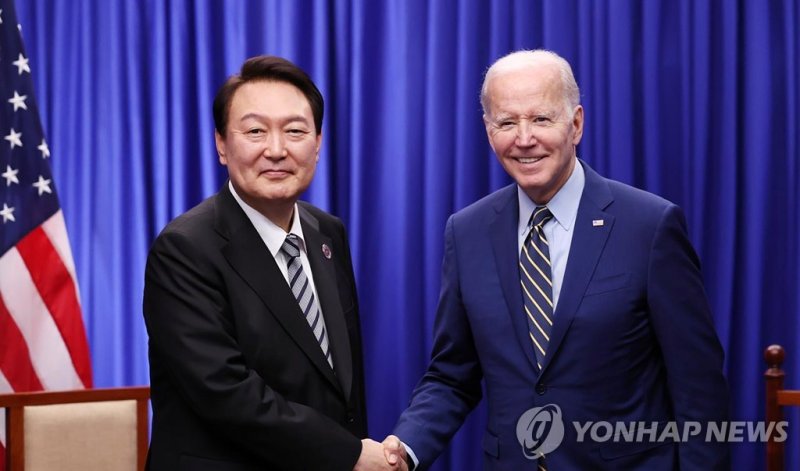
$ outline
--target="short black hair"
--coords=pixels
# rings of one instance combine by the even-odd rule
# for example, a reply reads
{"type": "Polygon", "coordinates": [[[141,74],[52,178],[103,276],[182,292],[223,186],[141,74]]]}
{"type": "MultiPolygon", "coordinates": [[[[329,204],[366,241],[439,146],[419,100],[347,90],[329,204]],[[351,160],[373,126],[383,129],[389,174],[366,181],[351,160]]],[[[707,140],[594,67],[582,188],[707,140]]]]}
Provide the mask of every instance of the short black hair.
{"type": "Polygon", "coordinates": [[[320,134],[322,126],[324,107],[324,102],[321,93],[309,76],[300,68],[290,61],[276,56],[262,55],[247,59],[243,64],[239,73],[230,76],[220,88],[215,97],[213,105],[213,113],[216,131],[224,138],[228,122],[230,106],[233,96],[240,86],[248,82],[263,81],[285,82],[298,88],[308,100],[313,115],[316,133],[320,134]]]}

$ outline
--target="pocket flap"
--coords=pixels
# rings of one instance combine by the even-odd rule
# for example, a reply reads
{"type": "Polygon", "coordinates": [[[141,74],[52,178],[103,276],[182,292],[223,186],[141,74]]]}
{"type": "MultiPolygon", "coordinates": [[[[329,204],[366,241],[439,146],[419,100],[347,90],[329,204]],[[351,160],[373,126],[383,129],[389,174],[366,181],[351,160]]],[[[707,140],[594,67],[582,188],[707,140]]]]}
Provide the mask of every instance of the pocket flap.
{"type": "Polygon", "coordinates": [[[627,287],[630,279],[630,273],[621,273],[623,274],[614,275],[591,281],[588,286],[584,296],[587,296],[617,290],[627,287]]]}
{"type": "Polygon", "coordinates": [[[496,458],[499,458],[499,439],[489,431],[485,431],[482,441],[482,447],[484,452],[496,458]]]}

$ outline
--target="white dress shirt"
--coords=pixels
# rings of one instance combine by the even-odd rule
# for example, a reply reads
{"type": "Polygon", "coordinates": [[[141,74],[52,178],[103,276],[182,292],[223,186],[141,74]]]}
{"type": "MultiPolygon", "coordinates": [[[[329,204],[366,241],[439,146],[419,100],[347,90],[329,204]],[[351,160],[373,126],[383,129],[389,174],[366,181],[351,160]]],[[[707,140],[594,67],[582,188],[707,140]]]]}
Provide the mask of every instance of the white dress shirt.
{"type": "Polygon", "coordinates": [[[288,268],[289,256],[280,250],[286,238],[289,233],[294,234],[300,241],[299,246],[301,265],[306,276],[320,312],[320,316],[325,332],[328,332],[325,324],[324,315],[315,286],[313,274],[308,257],[302,228],[299,218],[298,207],[295,202],[290,230],[288,233],[265,216],[242,200],[236,192],[231,182],[229,180],[229,188],[234,198],[246,214],[275,260],[288,286],[291,286],[288,277],[288,268]]]}

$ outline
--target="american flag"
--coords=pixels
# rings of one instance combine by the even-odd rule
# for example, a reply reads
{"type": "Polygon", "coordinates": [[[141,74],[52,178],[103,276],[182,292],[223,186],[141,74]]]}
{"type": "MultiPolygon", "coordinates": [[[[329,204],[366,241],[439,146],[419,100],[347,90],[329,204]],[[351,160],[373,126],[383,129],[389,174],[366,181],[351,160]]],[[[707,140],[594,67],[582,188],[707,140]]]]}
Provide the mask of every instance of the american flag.
{"type": "MultiPolygon", "coordinates": [[[[30,64],[24,50],[12,0],[0,0],[0,138],[0,282],[0,392],[91,388],[92,378],[88,345],[83,323],[78,288],[73,260],[50,166],[50,151],[45,139],[34,98],[30,64]]],[[[0,471],[4,468],[5,424],[4,411],[0,410],[0,471]]]]}

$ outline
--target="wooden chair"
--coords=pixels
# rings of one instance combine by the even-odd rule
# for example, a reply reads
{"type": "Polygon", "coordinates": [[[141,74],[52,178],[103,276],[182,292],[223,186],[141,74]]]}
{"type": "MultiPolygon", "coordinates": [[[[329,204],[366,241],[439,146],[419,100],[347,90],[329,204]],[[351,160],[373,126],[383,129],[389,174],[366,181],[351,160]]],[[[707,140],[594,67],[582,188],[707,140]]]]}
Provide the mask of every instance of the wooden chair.
{"type": "MultiPolygon", "coordinates": [[[[785,372],[781,369],[785,356],[785,350],[779,345],[771,345],[765,350],[764,355],[768,368],[764,374],[766,385],[766,421],[776,423],[783,420],[783,406],[800,406],[800,390],[784,390],[784,384],[785,372]]],[[[774,442],[774,434],[766,443],[766,455],[767,471],[785,471],[785,442],[774,442]]]]}
{"type": "Polygon", "coordinates": [[[125,387],[119,388],[7,394],[0,395],[0,408],[6,409],[6,471],[83,470],[133,471],[144,469],[148,443],[148,409],[149,387],[125,387]]]}

